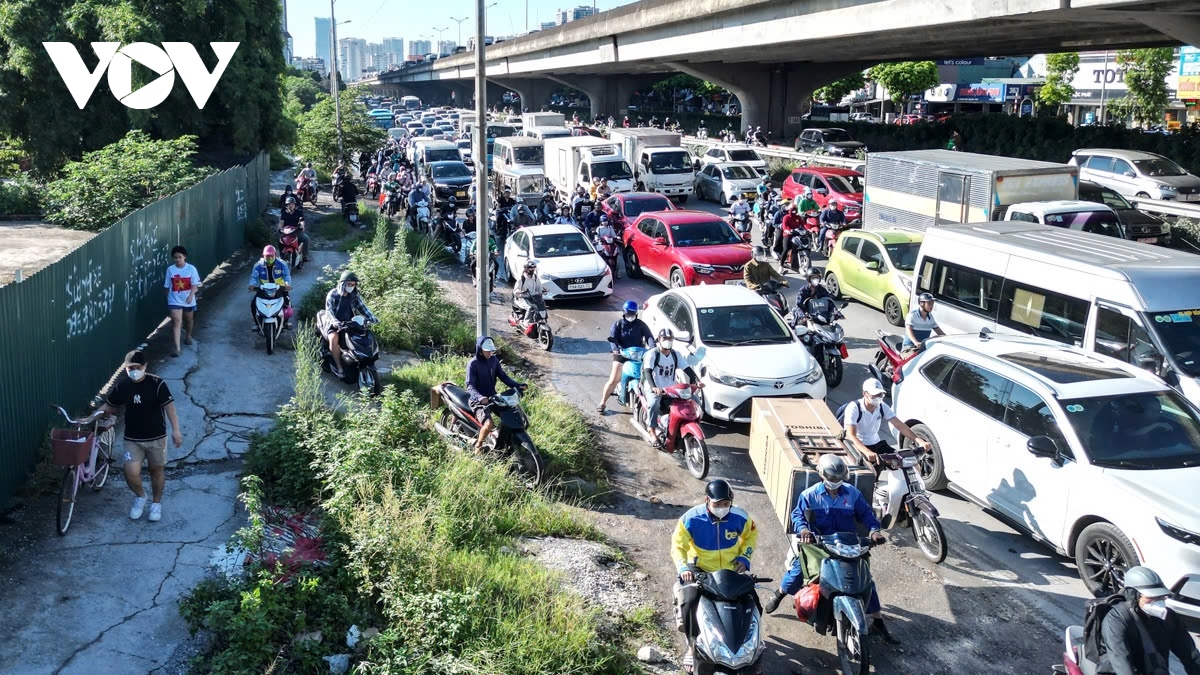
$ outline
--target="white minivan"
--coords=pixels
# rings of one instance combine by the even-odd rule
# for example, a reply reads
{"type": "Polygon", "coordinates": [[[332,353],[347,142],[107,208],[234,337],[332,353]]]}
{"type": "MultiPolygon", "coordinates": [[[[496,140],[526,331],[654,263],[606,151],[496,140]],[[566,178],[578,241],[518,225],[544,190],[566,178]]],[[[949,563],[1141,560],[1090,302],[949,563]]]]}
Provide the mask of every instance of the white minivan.
{"type": "Polygon", "coordinates": [[[938,302],[933,313],[946,333],[978,333],[984,326],[995,331],[1028,334],[1067,344],[1073,344],[1155,372],[1194,403],[1200,404],[1200,258],[1193,254],[1100,235],[1024,222],[994,222],[944,225],[926,231],[917,259],[911,306],[921,292],[931,293],[938,302]]]}

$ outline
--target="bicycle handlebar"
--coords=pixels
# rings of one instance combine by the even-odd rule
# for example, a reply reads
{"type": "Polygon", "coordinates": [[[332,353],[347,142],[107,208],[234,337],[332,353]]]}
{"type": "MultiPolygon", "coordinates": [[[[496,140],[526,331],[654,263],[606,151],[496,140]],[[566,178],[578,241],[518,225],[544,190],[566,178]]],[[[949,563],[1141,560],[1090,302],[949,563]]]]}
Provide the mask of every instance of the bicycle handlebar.
{"type": "Polygon", "coordinates": [[[65,409],[58,405],[51,403],[49,407],[56,409],[66,420],[68,422],[75,425],[82,426],[91,423],[104,414],[103,410],[98,408],[98,409],[86,418],[79,420],[72,418],[65,409]]]}

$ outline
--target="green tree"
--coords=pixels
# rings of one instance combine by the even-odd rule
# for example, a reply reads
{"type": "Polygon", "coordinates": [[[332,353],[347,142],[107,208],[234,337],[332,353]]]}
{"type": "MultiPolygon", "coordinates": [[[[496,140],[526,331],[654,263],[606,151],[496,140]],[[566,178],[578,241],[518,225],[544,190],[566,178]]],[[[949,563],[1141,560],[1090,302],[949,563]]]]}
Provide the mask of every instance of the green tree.
{"type": "Polygon", "coordinates": [[[865,84],[865,75],[861,72],[857,72],[820,88],[814,91],[812,96],[813,100],[830,104],[838,104],[848,95],[862,88],[865,84]]]}
{"type": "Polygon", "coordinates": [[[1048,54],[1046,58],[1047,66],[1046,81],[1038,91],[1037,98],[1040,104],[1048,108],[1057,108],[1071,100],[1074,95],[1074,89],[1073,82],[1079,68],[1079,54],[1075,52],[1048,54]]]}
{"type": "Polygon", "coordinates": [[[930,61],[912,62],[884,63],[872,67],[867,74],[868,79],[887,89],[893,103],[903,106],[911,96],[921,93],[938,85],[940,80],[936,64],[930,61]]]}
{"type": "Polygon", "coordinates": [[[285,105],[292,102],[299,104],[303,112],[307,112],[317,101],[321,95],[327,94],[327,91],[323,91],[315,81],[308,77],[292,76],[283,77],[283,88],[285,105]]]}
{"type": "Polygon", "coordinates": [[[1164,108],[1170,103],[1170,97],[1165,80],[1175,63],[1172,48],[1145,48],[1117,51],[1116,63],[1124,72],[1124,81],[1128,92],[1125,97],[1113,100],[1109,106],[1112,116],[1123,118],[1131,117],[1142,125],[1162,121],[1164,108]]]}
{"type": "MultiPolygon", "coordinates": [[[[297,155],[315,164],[318,169],[328,172],[335,168],[338,157],[338,142],[334,103],[332,97],[324,96],[308,112],[303,114],[298,121],[297,136],[293,149],[297,155]]],[[[340,93],[340,101],[343,136],[343,147],[346,154],[365,150],[372,151],[385,141],[386,132],[375,125],[364,107],[358,104],[355,99],[367,93],[364,87],[355,87],[340,93]]]]}
{"type": "Polygon", "coordinates": [[[72,228],[96,231],[104,229],[134,210],[191,186],[213,172],[211,168],[196,166],[192,159],[196,152],[196,137],[185,136],[172,140],[154,140],[147,133],[135,130],[116,142],[99,150],[86,153],[80,161],[68,163],[62,170],[63,176],[46,185],[45,203],[47,220],[72,228]]]}

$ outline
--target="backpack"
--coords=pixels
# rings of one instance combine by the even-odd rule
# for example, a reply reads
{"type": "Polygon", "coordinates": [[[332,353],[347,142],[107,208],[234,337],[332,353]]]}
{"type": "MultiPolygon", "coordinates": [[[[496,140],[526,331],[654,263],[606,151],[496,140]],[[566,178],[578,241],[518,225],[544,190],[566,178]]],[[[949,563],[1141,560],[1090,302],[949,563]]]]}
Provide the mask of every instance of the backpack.
{"type": "MultiPolygon", "coordinates": [[[[834,414],[839,424],[843,426],[842,430],[838,436],[838,440],[844,440],[846,432],[844,422],[843,422],[846,410],[852,405],[858,404],[858,399],[854,399],[840,406],[834,414]]],[[[859,413],[858,418],[861,419],[861,409],[855,408],[859,413]]]]}
{"type": "Polygon", "coordinates": [[[1103,644],[1101,631],[1103,622],[1107,615],[1127,599],[1123,594],[1118,593],[1104,597],[1088,600],[1085,607],[1083,653],[1089,660],[1099,663],[1102,656],[1107,650],[1103,644]]]}

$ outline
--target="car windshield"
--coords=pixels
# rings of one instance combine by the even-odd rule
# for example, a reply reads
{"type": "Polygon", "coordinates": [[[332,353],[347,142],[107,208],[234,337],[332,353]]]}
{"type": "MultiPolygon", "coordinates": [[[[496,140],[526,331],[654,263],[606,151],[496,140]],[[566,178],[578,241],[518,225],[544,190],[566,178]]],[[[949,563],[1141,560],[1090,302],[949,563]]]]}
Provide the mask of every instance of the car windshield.
{"type": "Polygon", "coordinates": [[[1175,361],[1175,366],[1187,377],[1200,377],[1200,309],[1193,309],[1170,312],[1155,312],[1147,313],[1147,325],[1151,326],[1175,361]]]}
{"type": "Polygon", "coordinates": [[[516,190],[518,194],[526,195],[529,194],[541,194],[545,187],[545,179],[539,175],[532,177],[520,177],[517,182],[517,186],[516,190]]]}
{"type": "Polygon", "coordinates": [[[761,161],[761,159],[754,150],[743,149],[745,150],[733,150],[729,151],[729,155],[730,161],[743,162],[754,162],[761,161]]]}
{"type": "Polygon", "coordinates": [[[1152,158],[1154,159],[1133,160],[1133,163],[1143,175],[1154,177],[1186,175],[1186,172],[1178,165],[1170,160],[1163,158],[1152,158]]]}
{"type": "Polygon", "coordinates": [[[730,346],[756,344],[792,343],[791,333],[769,306],[765,304],[703,308],[698,309],[698,323],[701,341],[707,344],[719,346],[730,346]]]}
{"type": "Polygon", "coordinates": [[[1127,469],[1165,469],[1200,466],[1200,415],[1174,390],[1141,393],[1127,393],[1111,396],[1062,400],[1062,405],[1092,464],[1104,467],[1127,469]]]}
{"type": "Polygon", "coordinates": [[[432,171],[434,178],[449,178],[470,177],[472,172],[463,164],[455,163],[453,164],[436,165],[432,167],[432,171]]]}
{"type": "Polygon", "coordinates": [[[846,131],[839,129],[829,129],[822,135],[825,142],[835,142],[854,141],[846,131]]]}
{"type": "Polygon", "coordinates": [[[1087,232],[1119,237],[1121,236],[1119,224],[1115,214],[1109,211],[1081,211],[1064,213],[1046,214],[1044,218],[1046,225],[1080,230],[1087,232]]]}
{"type": "Polygon", "coordinates": [[[447,149],[427,150],[425,154],[425,162],[448,161],[456,161],[460,160],[460,151],[456,148],[454,149],[447,149]]]}
{"type": "Polygon", "coordinates": [[[565,233],[539,235],[534,238],[534,258],[549,258],[589,254],[593,253],[593,249],[580,232],[563,232],[565,233]]]}
{"type": "Polygon", "coordinates": [[[633,177],[629,165],[624,161],[608,161],[606,162],[599,162],[591,165],[592,175],[593,178],[606,178],[609,180],[627,180],[633,177]]]}
{"type": "Polygon", "coordinates": [[[889,257],[896,269],[904,271],[914,271],[916,259],[920,247],[920,243],[898,243],[896,244],[885,244],[885,248],[889,257]]]}
{"type": "Polygon", "coordinates": [[[664,211],[672,209],[669,199],[665,197],[644,197],[646,198],[625,199],[623,203],[623,211],[625,216],[632,219],[643,213],[657,211],[664,211]]]}
{"type": "Polygon", "coordinates": [[[1122,196],[1118,193],[1112,190],[1105,188],[1086,189],[1082,187],[1080,189],[1080,199],[1104,204],[1115,210],[1133,209],[1132,205],[1122,196]]]}
{"type": "Polygon", "coordinates": [[[726,179],[735,180],[754,179],[758,179],[758,174],[748,167],[740,165],[728,166],[722,168],[722,173],[726,179]]]}
{"type": "Polygon", "coordinates": [[[541,146],[528,146],[524,147],[514,147],[514,162],[520,164],[542,164],[544,160],[544,148],[541,146]]]}
{"type": "Polygon", "coordinates": [[[498,137],[509,137],[517,135],[515,127],[504,125],[488,125],[486,129],[486,135],[491,138],[498,137]]]}
{"type": "Polygon", "coordinates": [[[825,175],[824,177],[830,184],[836,193],[843,194],[863,193],[863,185],[861,176],[853,175],[848,176],[834,175],[825,175]]]}
{"type": "Polygon", "coordinates": [[[714,245],[739,244],[743,242],[741,238],[724,220],[714,220],[696,223],[674,224],[670,226],[671,235],[675,246],[680,247],[709,246],[714,245]]]}
{"type": "Polygon", "coordinates": [[[676,152],[662,152],[652,155],[650,161],[650,165],[653,172],[658,173],[691,173],[692,169],[692,162],[690,154],[686,151],[681,150],[676,152]]]}

